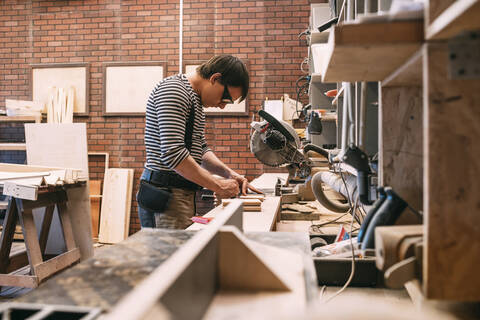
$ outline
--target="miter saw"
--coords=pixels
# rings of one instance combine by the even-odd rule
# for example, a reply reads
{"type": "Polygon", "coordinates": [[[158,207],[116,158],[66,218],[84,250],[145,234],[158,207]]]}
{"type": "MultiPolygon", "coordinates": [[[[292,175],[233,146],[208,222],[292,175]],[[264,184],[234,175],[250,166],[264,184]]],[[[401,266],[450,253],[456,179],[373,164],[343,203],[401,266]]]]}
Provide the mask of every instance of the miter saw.
{"type": "Polygon", "coordinates": [[[298,135],[292,126],[285,122],[277,119],[270,114],[263,110],[260,110],[258,115],[265,120],[260,122],[252,121],[251,126],[255,132],[251,135],[250,146],[251,151],[259,161],[269,166],[275,167],[289,165],[289,173],[294,169],[300,178],[307,178],[311,173],[312,161],[298,150],[301,148],[300,139],[298,135]]]}

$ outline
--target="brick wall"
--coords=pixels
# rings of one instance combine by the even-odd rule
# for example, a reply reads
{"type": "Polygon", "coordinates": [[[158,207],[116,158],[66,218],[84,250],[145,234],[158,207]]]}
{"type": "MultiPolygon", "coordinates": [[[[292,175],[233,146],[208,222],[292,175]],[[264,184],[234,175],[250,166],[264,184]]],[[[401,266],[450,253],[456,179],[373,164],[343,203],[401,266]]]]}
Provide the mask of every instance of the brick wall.
{"type": "MultiPolygon", "coordinates": [[[[134,168],[136,181],[141,173],[145,156],[143,143],[144,117],[139,116],[119,117],[103,117],[102,112],[103,64],[109,62],[148,61],[167,61],[166,75],[178,73],[178,27],[179,1],[120,0],[48,1],[0,1],[0,108],[4,108],[5,98],[30,100],[30,64],[71,63],[89,63],[89,117],[75,117],[75,122],[86,122],[89,152],[108,152],[110,156],[110,167],[134,168]]],[[[184,61],[205,60],[216,54],[224,53],[233,54],[248,60],[251,77],[248,116],[207,116],[206,139],[221,159],[238,172],[252,178],[262,173],[265,169],[251,154],[248,148],[249,126],[253,113],[258,110],[265,97],[275,99],[285,92],[294,97],[296,79],[301,76],[300,63],[307,54],[307,49],[296,36],[308,26],[309,0],[262,1],[224,0],[185,0],[184,5],[184,61]]],[[[100,179],[103,172],[103,159],[94,156],[90,161],[91,179],[100,179]]],[[[139,229],[135,201],[132,206],[131,233],[139,229]]]]}

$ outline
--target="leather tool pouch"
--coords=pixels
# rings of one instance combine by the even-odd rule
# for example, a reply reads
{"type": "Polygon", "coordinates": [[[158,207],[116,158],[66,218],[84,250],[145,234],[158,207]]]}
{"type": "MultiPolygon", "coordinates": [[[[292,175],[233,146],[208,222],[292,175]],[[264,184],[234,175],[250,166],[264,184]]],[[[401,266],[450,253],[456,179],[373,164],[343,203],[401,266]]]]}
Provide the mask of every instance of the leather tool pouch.
{"type": "Polygon", "coordinates": [[[140,207],[148,211],[153,212],[161,212],[165,211],[168,207],[171,196],[171,192],[166,188],[158,187],[142,179],[140,182],[139,190],[137,194],[137,201],[140,207]]]}

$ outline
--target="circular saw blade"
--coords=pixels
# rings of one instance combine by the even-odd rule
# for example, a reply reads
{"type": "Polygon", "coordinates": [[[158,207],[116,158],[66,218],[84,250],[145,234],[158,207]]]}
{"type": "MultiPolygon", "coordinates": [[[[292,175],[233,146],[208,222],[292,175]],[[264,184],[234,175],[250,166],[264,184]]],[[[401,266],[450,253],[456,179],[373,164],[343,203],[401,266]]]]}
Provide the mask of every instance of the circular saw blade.
{"type": "Polygon", "coordinates": [[[275,167],[286,163],[285,159],[277,152],[273,150],[267,145],[263,142],[260,136],[260,132],[255,131],[252,136],[250,143],[250,147],[251,151],[255,156],[258,160],[267,165],[275,167]]]}

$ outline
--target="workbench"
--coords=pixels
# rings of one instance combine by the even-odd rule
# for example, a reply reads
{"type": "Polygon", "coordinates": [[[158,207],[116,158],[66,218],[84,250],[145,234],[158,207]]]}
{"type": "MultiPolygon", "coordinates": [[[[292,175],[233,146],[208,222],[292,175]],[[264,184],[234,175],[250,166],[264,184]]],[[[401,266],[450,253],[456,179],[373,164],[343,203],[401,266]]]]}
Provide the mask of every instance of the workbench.
{"type": "MultiPolygon", "coordinates": [[[[108,311],[124,296],[152,272],[156,268],[163,263],[179,248],[199,231],[155,229],[143,229],[119,244],[99,248],[95,256],[50,279],[35,290],[16,300],[15,302],[50,304],[90,307],[98,307],[108,311]]],[[[315,270],[310,258],[310,245],[306,235],[298,233],[249,232],[244,235],[252,240],[301,253],[306,261],[304,270],[306,294],[307,300],[311,301],[316,298],[317,287],[315,270]]]]}

